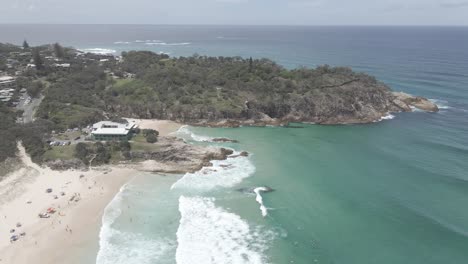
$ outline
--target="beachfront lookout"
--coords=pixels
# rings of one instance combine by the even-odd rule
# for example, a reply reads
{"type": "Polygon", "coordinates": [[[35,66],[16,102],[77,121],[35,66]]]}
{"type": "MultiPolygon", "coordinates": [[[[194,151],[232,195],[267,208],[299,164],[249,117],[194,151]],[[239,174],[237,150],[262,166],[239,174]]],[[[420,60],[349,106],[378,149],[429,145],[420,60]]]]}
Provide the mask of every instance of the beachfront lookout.
{"type": "Polygon", "coordinates": [[[118,141],[127,140],[131,139],[133,133],[133,129],[136,127],[135,123],[130,123],[124,124],[108,121],[102,121],[93,125],[91,133],[94,139],[98,141],[110,141],[114,140],[118,141]]]}

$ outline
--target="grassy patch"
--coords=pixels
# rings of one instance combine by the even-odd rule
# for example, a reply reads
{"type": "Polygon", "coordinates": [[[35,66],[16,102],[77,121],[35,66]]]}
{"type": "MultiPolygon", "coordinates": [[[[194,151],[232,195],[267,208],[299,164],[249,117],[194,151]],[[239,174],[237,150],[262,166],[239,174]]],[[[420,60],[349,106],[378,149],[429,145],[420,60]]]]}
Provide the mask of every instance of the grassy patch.
{"type": "Polygon", "coordinates": [[[142,151],[140,152],[147,151],[156,151],[160,149],[160,146],[156,145],[158,144],[146,143],[146,141],[144,142],[131,142],[132,151],[142,151]]]}
{"type": "Polygon", "coordinates": [[[56,137],[57,139],[64,140],[73,140],[79,136],[83,136],[84,137],[80,131],[73,131],[71,132],[67,132],[58,134],[56,137]]]}
{"type": "Polygon", "coordinates": [[[146,139],[141,132],[140,134],[134,135],[131,140],[133,142],[143,143],[147,143],[146,139]]]}
{"type": "Polygon", "coordinates": [[[73,155],[75,147],[74,145],[70,145],[66,146],[54,146],[52,147],[44,153],[44,160],[56,160],[58,159],[69,160],[74,158],[73,155]]]}

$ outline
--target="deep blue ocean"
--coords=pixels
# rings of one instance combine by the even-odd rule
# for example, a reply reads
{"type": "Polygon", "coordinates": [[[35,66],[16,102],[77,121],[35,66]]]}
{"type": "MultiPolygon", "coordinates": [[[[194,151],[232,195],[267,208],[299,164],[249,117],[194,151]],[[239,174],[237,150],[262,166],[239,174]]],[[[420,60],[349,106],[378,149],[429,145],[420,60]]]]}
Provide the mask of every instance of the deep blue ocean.
{"type": "Polygon", "coordinates": [[[417,112],[394,114],[394,118],[371,124],[338,126],[305,125],[301,128],[257,128],[219,129],[184,127],[175,134],[194,144],[208,144],[210,137],[227,137],[239,140],[239,144],[214,144],[250,152],[250,157],[228,159],[198,173],[174,176],[142,174],[126,185],[106,209],[100,236],[100,250],[83,257],[81,263],[302,263],[384,264],[405,263],[417,264],[468,263],[468,27],[332,27],[260,26],[163,26],[141,25],[0,25],[0,42],[22,43],[25,38],[33,45],[55,42],[89,51],[117,53],[133,49],[163,52],[173,56],[203,55],[218,56],[267,57],[288,68],[319,65],[346,66],[375,76],[393,89],[429,98],[439,105],[440,113],[417,112]],[[274,192],[257,194],[249,191],[262,186],[274,188],[274,192]],[[265,205],[263,213],[259,204],[265,205]]]}

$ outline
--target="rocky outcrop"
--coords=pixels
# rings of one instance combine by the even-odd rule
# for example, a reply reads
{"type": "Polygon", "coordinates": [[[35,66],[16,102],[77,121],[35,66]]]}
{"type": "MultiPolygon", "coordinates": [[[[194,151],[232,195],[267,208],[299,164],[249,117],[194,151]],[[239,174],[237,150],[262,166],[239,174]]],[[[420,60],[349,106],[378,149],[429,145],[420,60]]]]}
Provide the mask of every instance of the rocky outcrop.
{"type": "Polygon", "coordinates": [[[401,92],[393,92],[394,98],[393,102],[404,111],[412,111],[413,107],[423,111],[432,112],[438,112],[439,110],[436,104],[432,102],[425,98],[417,96],[413,96],[409,94],[401,92]]]}
{"type": "Polygon", "coordinates": [[[203,167],[213,165],[209,162],[212,160],[224,160],[234,152],[230,149],[210,147],[188,144],[181,139],[173,137],[160,137],[158,143],[155,144],[158,146],[157,150],[140,152],[131,152],[132,161],[144,160],[133,166],[138,169],[146,171],[168,173],[180,173],[193,172],[199,170],[203,167]]]}

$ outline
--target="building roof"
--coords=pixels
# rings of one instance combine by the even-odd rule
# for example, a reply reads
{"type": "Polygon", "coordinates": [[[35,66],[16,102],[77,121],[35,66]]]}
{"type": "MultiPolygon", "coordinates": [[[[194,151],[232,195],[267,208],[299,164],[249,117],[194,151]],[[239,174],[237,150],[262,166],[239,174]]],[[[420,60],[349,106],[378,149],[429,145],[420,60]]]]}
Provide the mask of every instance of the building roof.
{"type": "Polygon", "coordinates": [[[135,127],[135,123],[132,123],[124,124],[108,121],[103,121],[96,123],[93,125],[92,132],[90,132],[94,135],[127,135],[130,131],[131,129],[135,127]]]}
{"type": "Polygon", "coordinates": [[[0,76],[0,82],[5,82],[5,83],[9,82],[13,82],[15,79],[14,77],[8,76],[0,76]]]}
{"type": "Polygon", "coordinates": [[[95,135],[128,135],[129,132],[130,131],[124,128],[100,128],[92,131],[92,134],[95,135]]]}
{"type": "Polygon", "coordinates": [[[69,63],[65,63],[61,64],[55,64],[56,67],[62,67],[67,68],[71,66],[71,64],[69,63]]]}

